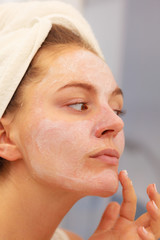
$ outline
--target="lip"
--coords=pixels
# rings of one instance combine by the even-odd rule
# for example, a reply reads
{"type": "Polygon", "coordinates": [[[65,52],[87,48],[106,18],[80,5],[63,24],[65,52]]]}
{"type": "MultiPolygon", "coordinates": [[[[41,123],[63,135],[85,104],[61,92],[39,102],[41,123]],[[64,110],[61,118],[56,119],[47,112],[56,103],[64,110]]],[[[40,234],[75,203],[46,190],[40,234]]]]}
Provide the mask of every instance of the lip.
{"type": "Polygon", "coordinates": [[[98,152],[93,155],[89,156],[92,158],[94,158],[101,161],[106,163],[110,165],[118,165],[119,163],[120,154],[119,154],[117,150],[113,149],[106,149],[102,150],[98,152]]]}

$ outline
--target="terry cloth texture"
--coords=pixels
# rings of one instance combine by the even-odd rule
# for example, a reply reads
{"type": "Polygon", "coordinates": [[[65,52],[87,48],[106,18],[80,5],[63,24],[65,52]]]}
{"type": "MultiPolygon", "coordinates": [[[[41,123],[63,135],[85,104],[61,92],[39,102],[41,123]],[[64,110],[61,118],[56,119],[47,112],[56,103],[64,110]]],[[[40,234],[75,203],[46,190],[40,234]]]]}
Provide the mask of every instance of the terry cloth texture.
{"type": "Polygon", "coordinates": [[[59,24],[69,29],[75,33],[82,36],[94,49],[102,59],[103,56],[96,39],[90,27],[90,26],[80,13],[71,5],[57,1],[41,1],[43,2],[33,1],[34,2],[8,3],[0,4],[0,117],[2,116],[13,95],[22,79],[30,63],[47,36],[53,24],[59,24]]]}

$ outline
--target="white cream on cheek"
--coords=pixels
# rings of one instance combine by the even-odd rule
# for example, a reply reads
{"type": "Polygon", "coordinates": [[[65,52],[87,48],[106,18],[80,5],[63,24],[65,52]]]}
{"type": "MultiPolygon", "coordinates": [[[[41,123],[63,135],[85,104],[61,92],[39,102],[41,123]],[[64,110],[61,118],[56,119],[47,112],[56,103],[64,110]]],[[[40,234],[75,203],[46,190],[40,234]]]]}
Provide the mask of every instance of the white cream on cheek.
{"type": "Polygon", "coordinates": [[[54,172],[57,174],[63,170],[76,174],[82,163],[78,161],[82,154],[81,152],[84,147],[82,148],[83,142],[79,142],[82,137],[83,133],[82,128],[78,128],[78,126],[73,123],[72,125],[59,120],[53,122],[47,119],[43,119],[39,124],[37,129],[32,131],[32,139],[34,139],[38,150],[43,158],[44,164],[49,166],[49,170],[47,167],[47,174],[49,174],[48,169],[51,173],[52,176],[54,172]],[[75,143],[75,136],[79,141],[78,147],[75,143]],[[60,165],[62,168],[61,170],[60,165]],[[71,171],[74,170],[74,172],[71,171]],[[75,135],[76,132],[76,136],[75,135]]]}
{"type": "MultiPolygon", "coordinates": [[[[98,188],[104,187],[106,191],[115,192],[118,182],[116,171],[111,169],[110,167],[103,166],[98,163],[92,165],[87,157],[88,153],[98,148],[106,147],[102,141],[91,136],[92,130],[96,122],[102,121],[102,115],[99,120],[97,118],[90,120],[76,121],[71,123],[57,119],[58,120],[51,121],[45,117],[43,101],[45,102],[45,98],[39,96],[39,94],[45,85],[47,91],[53,87],[54,90],[58,85],[59,88],[59,80],[61,84],[66,84],[72,80],[83,81],[96,85],[101,91],[101,95],[102,97],[112,90],[113,90],[116,85],[114,80],[106,64],[102,60],[95,56],[93,60],[93,54],[87,51],[81,50],[74,53],[74,55],[68,55],[59,57],[54,66],[50,67],[49,71],[38,87],[34,99],[34,112],[36,108],[36,114],[33,114],[36,119],[37,123],[35,126],[30,126],[30,132],[32,135],[31,141],[27,147],[30,152],[30,161],[34,172],[43,179],[50,181],[60,181],[66,184],[68,188],[73,188],[73,185],[77,184],[82,184],[83,188],[87,188],[87,186],[98,188]],[[56,78],[57,70],[60,77],[56,78]]],[[[48,93],[44,91],[46,95],[48,93]]]]}
{"type": "Polygon", "coordinates": [[[42,119],[38,124],[38,126],[31,128],[32,138],[36,145],[36,148],[43,157],[43,162],[46,166],[46,162],[50,161],[48,165],[47,171],[51,171],[51,176],[56,166],[56,174],[63,169],[67,172],[74,175],[79,176],[81,173],[81,169],[85,163],[85,155],[94,149],[93,143],[94,142],[90,143],[90,132],[92,122],[87,120],[72,122],[71,123],[59,120],[55,121],[52,121],[48,119],[42,119]],[[52,164],[54,168],[52,170],[52,164]],[[61,170],[60,165],[62,168],[61,170]]]}
{"type": "Polygon", "coordinates": [[[30,146],[30,153],[33,153],[31,160],[32,169],[36,174],[42,178],[45,178],[45,181],[60,181],[70,189],[74,188],[74,184],[79,184],[83,185],[83,189],[90,187],[97,189],[101,188],[105,186],[105,191],[115,192],[118,183],[116,171],[111,169],[104,166],[102,167],[99,163],[88,166],[90,159],[86,157],[88,153],[95,149],[97,145],[97,141],[91,140],[90,135],[90,130],[92,122],[91,121],[87,121],[71,123],[66,123],[62,121],[53,122],[47,119],[43,119],[36,128],[32,129],[32,139],[33,141],[30,146]]]}

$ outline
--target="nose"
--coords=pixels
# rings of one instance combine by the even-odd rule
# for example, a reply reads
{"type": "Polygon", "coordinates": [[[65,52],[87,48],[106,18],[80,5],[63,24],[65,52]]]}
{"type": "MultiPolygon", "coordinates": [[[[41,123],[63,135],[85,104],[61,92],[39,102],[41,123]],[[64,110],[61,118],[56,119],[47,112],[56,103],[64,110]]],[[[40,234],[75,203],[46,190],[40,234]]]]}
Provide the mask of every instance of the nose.
{"type": "Polygon", "coordinates": [[[114,137],[122,130],[124,126],[124,122],[123,121],[112,109],[109,108],[104,110],[99,114],[98,120],[95,127],[94,133],[97,138],[109,136],[107,137],[114,137]]]}

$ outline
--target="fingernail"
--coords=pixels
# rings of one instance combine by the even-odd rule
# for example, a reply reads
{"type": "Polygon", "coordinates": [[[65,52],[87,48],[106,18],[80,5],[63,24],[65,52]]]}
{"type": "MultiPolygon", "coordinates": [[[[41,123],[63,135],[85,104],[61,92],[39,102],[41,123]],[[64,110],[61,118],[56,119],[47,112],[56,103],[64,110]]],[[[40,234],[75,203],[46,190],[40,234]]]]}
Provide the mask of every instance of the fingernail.
{"type": "Polygon", "coordinates": [[[152,202],[152,203],[155,209],[158,210],[158,208],[155,202],[154,201],[153,199],[152,202]]]}
{"type": "Polygon", "coordinates": [[[124,174],[128,177],[128,173],[127,170],[123,170],[124,174]]]}
{"type": "Polygon", "coordinates": [[[158,192],[157,189],[155,182],[153,185],[156,192],[158,192]]]}
{"type": "Polygon", "coordinates": [[[143,226],[142,229],[146,236],[147,234],[148,236],[148,232],[147,231],[143,226]]]}

